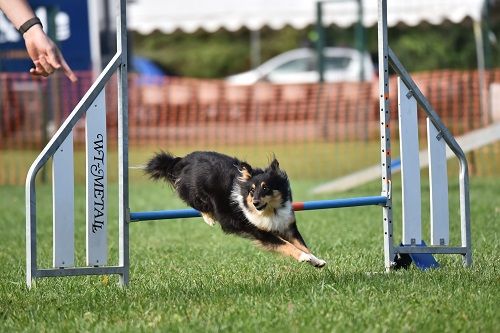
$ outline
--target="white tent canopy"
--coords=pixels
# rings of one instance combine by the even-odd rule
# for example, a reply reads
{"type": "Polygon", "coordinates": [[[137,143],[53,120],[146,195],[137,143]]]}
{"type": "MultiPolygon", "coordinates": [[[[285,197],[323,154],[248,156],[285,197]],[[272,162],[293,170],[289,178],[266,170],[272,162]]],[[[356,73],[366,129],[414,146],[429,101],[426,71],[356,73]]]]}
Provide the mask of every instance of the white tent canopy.
{"type": "MultiPolygon", "coordinates": [[[[212,32],[222,28],[233,31],[245,27],[255,31],[267,25],[275,30],[289,25],[295,28],[303,28],[316,22],[316,0],[247,0],[243,1],[227,0],[184,0],[180,1],[168,0],[136,0],[129,5],[128,16],[128,25],[130,29],[143,33],[149,33],[154,30],[169,33],[179,29],[189,33],[201,29],[212,32]]],[[[475,21],[480,21],[483,4],[485,0],[388,0],[388,25],[393,26],[400,23],[413,26],[425,21],[434,24],[440,24],[446,20],[457,23],[468,17],[475,21]]],[[[333,1],[325,4],[323,11],[323,22],[328,25],[333,24],[343,27],[350,26],[358,21],[358,5],[356,0],[351,1],[333,1]]],[[[362,0],[364,15],[363,22],[365,26],[375,25],[377,21],[377,0],[362,0]]]]}

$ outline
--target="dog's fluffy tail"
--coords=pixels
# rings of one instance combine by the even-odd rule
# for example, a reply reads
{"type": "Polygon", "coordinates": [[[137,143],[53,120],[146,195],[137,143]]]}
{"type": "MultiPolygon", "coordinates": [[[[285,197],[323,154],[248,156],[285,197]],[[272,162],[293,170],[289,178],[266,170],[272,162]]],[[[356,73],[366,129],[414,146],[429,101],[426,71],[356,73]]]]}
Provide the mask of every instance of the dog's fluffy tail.
{"type": "Polygon", "coordinates": [[[149,160],[145,167],[145,173],[149,175],[151,179],[158,180],[165,180],[173,184],[176,180],[176,176],[174,173],[174,168],[177,162],[182,159],[179,157],[175,157],[169,153],[162,152],[156,154],[153,158],[149,160]]]}

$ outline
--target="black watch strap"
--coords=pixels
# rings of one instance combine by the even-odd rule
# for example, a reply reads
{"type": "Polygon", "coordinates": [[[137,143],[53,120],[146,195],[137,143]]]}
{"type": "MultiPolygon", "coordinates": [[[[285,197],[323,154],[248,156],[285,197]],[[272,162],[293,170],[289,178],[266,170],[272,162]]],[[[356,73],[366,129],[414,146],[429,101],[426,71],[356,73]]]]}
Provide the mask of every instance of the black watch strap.
{"type": "Polygon", "coordinates": [[[21,35],[22,35],[27,31],[33,26],[38,24],[43,25],[38,17],[33,17],[20,26],[18,30],[21,35]]]}

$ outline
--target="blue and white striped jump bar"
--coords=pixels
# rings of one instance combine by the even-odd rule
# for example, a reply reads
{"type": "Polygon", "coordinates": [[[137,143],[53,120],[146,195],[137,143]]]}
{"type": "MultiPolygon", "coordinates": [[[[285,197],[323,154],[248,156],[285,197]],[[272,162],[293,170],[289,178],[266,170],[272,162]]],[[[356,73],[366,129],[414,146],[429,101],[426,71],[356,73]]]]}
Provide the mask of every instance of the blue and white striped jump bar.
{"type": "MultiPolygon", "coordinates": [[[[370,196],[368,197],[362,197],[348,198],[329,200],[310,201],[304,202],[294,202],[292,205],[294,211],[311,210],[360,206],[377,205],[381,205],[383,206],[387,204],[387,197],[383,196],[370,196]]],[[[130,215],[130,222],[135,222],[153,220],[199,217],[201,216],[200,212],[194,209],[190,208],[188,209],[165,210],[159,211],[131,212],[130,215]]]]}

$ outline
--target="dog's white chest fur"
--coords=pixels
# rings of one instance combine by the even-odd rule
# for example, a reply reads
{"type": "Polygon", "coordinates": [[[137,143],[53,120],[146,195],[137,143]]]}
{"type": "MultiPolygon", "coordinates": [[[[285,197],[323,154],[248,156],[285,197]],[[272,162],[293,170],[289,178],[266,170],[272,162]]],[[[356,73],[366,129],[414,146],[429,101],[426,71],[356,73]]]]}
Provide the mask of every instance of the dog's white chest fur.
{"type": "Polygon", "coordinates": [[[286,202],[283,207],[275,208],[273,213],[269,213],[267,210],[259,211],[255,209],[251,210],[244,205],[244,198],[240,193],[240,189],[238,185],[235,185],[232,192],[232,200],[237,203],[239,207],[247,219],[251,223],[261,230],[283,233],[287,230],[290,223],[294,221],[292,206],[290,202],[286,202]]]}

